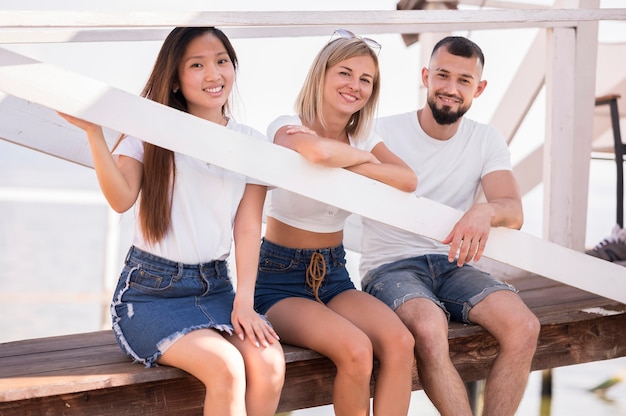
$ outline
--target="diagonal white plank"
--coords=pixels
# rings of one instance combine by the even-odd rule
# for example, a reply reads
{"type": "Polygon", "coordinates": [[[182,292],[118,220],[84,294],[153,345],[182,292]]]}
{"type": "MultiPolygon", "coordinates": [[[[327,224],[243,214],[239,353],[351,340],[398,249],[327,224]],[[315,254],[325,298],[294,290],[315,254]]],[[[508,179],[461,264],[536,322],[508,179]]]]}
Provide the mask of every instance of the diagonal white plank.
{"type": "MultiPolygon", "coordinates": [[[[397,190],[389,186],[342,169],[329,169],[309,163],[293,151],[234,132],[215,124],[117,89],[96,80],[43,63],[0,48],[0,91],[35,105],[39,112],[44,107],[55,109],[95,122],[112,130],[129,134],[174,151],[188,154],[211,163],[382,222],[438,240],[443,239],[462,213],[444,205],[397,190]]],[[[623,267],[553,244],[520,231],[494,227],[484,256],[504,263],[626,304],[626,271],[623,267]]],[[[0,136],[12,141],[32,126],[12,124],[13,128],[4,126],[0,136]]],[[[51,134],[47,139],[57,141],[50,153],[62,154],[69,137],[51,134]]],[[[57,128],[64,128],[59,121],[57,128]]]]}

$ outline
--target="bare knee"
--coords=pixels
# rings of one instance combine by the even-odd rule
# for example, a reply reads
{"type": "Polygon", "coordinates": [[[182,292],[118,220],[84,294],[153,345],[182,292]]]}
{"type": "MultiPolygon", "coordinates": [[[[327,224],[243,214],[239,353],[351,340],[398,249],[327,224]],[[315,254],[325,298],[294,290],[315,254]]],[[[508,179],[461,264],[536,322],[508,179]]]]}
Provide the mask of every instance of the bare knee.
{"type": "Polygon", "coordinates": [[[415,347],[415,339],[412,333],[407,329],[402,331],[394,337],[392,344],[393,344],[393,354],[397,356],[410,356],[412,361],[415,347]]]}
{"type": "Polygon", "coordinates": [[[539,320],[531,311],[524,306],[523,308],[509,310],[506,315],[502,315],[502,319],[493,321],[488,329],[497,339],[500,345],[501,354],[509,354],[522,359],[528,359],[532,357],[536,351],[539,334],[541,327],[539,320]]]}
{"type": "Polygon", "coordinates": [[[401,351],[409,350],[413,350],[415,346],[415,337],[407,327],[403,327],[401,331],[397,331],[394,335],[392,344],[396,346],[395,348],[401,351]]]}
{"type": "Polygon", "coordinates": [[[448,318],[441,308],[428,299],[417,298],[407,301],[395,311],[413,336],[415,344],[415,353],[419,359],[433,359],[440,356],[448,356],[448,318]]]}
{"type": "Polygon", "coordinates": [[[350,339],[337,357],[335,363],[338,370],[347,374],[355,378],[370,378],[373,367],[373,347],[368,337],[363,334],[361,336],[350,339]]]}
{"type": "Polygon", "coordinates": [[[399,366],[411,365],[413,362],[415,347],[415,340],[413,335],[403,324],[402,327],[390,333],[385,333],[385,338],[382,342],[382,347],[378,349],[375,353],[378,359],[387,363],[401,365],[399,366]]]}
{"type": "Polygon", "coordinates": [[[275,389],[281,390],[283,386],[286,368],[283,350],[280,347],[273,351],[270,355],[269,359],[264,362],[264,366],[265,368],[264,372],[266,377],[270,380],[270,385],[275,389]]]}
{"type": "Polygon", "coordinates": [[[507,352],[525,355],[532,355],[536,349],[537,342],[541,326],[537,318],[517,294],[509,291],[497,291],[488,296],[470,311],[470,320],[484,327],[499,341],[502,352],[507,352]]]}
{"type": "Polygon", "coordinates": [[[234,389],[243,384],[245,387],[246,372],[244,362],[242,356],[236,355],[238,356],[232,356],[227,360],[220,360],[219,366],[213,368],[210,374],[205,374],[203,381],[207,387],[213,390],[222,392],[226,390],[234,389]]]}
{"type": "Polygon", "coordinates": [[[425,361],[436,361],[442,357],[449,357],[448,334],[448,326],[446,321],[419,320],[410,323],[409,328],[414,337],[415,347],[415,352],[418,360],[425,361]]]}
{"type": "Polygon", "coordinates": [[[524,320],[523,325],[524,331],[526,337],[530,338],[536,342],[539,336],[541,328],[541,325],[538,318],[531,312],[529,311],[524,320]]]}
{"type": "Polygon", "coordinates": [[[536,349],[538,339],[541,327],[539,320],[530,310],[528,312],[519,316],[515,325],[515,330],[511,331],[513,340],[511,343],[513,347],[519,348],[521,353],[525,351],[534,353],[536,349]]]}
{"type": "Polygon", "coordinates": [[[235,392],[245,389],[246,372],[243,357],[239,354],[237,350],[233,349],[230,353],[219,355],[214,355],[207,361],[199,360],[190,368],[186,368],[185,370],[201,381],[205,385],[208,395],[215,397],[230,397],[235,392]]]}
{"type": "Polygon", "coordinates": [[[247,359],[247,378],[250,383],[265,389],[269,392],[280,392],[284,383],[285,369],[285,363],[283,351],[279,344],[275,345],[264,350],[253,359],[247,359]]]}

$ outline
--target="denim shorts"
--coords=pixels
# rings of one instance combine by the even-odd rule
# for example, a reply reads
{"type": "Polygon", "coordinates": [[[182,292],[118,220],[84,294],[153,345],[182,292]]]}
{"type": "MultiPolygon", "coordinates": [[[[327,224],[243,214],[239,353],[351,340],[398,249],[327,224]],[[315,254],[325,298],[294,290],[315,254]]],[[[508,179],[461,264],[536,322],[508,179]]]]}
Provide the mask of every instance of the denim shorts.
{"type": "Polygon", "coordinates": [[[176,341],[191,331],[203,328],[211,328],[232,334],[231,312],[233,306],[234,292],[225,261],[220,261],[191,265],[170,261],[143,251],[135,247],[131,247],[127,255],[123,269],[113,296],[111,308],[113,330],[118,342],[124,351],[137,362],[143,363],[148,367],[154,366],[158,358],[176,341]]]}
{"type": "Polygon", "coordinates": [[[324,278],[320,285],[318,294],[321,301],[325,304],[337,295],[347,290],[356,289],[345,267],[345,252],[342,244],[334,248],[316,249],[292,249],[275,244],[263,239],[261,246],[258,272],[255,291],[255,308],[258,313],[264,314],[277,302],[286,298],[297,297],[315,300],[313,289],[306,282],[306,274],[314,252],[322,255],[326,266],[324,278]]]}
{"type": "Polygon", "coordinates": [[[426,255],[401,260],[383,265],[368,272],[362,280],[362,290],[380,299],[394,310],[410,299],[419,298],[426,298],[431,300],[443,309],[449,319],[471,324],[468,318],[469,311],[489,294],[501,290],[517,291],[514,287],[495,278],[489,274],[466,264],[461,267],[457,266],[456,262],[449,263],[447,255],[426,255]]]}

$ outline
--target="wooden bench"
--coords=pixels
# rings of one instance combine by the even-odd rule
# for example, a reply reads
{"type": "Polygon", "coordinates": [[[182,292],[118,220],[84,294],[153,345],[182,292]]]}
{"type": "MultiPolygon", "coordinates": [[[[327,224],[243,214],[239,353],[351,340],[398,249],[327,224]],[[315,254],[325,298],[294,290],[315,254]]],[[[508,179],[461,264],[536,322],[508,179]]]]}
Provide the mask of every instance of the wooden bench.
{"type": "MultiPolygon", "coordinates": [[[[113,414],[136,415],[202,415],[203,385],[193,377],[180,370],[168,367],[145,368],[141,365],[131,363],[118,347],[111,330],[89,333],[19,341],[0,344],[0,416],[17,415],[109,415],[113,414]]],[[[524,300],[539,318],[542,325],[538,348],[533,364],[533,370],[537,370],[626,356],[626,305],[537,276],[523,276],[513,281],[524,300]]],[[[287,371],[279,412],[323,405],[331,403],[334,365],[326,358],[312,351],[284,345],[287,371]]],[[[453,323],[449,332],[451,358],[466,382],[485,379],[498,350],[496,341],[480,327],[453,323]]],[[[422,389],[414,367],[413,389],[422,389]]]]}

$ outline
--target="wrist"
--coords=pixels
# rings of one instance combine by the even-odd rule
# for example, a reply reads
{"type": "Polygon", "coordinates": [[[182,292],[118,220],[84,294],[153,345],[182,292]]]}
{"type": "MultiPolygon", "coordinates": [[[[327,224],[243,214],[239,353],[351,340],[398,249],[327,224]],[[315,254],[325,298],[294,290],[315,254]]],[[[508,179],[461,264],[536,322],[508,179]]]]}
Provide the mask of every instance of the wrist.
{"type": "Polygon", "coordinates": [[[234,306],[241,307],[253,307],[254,303],[254,298],[251,292],[250,294],[247,293],[242,293],[238,291],[235,295],[234,302],[234,306]]]}

